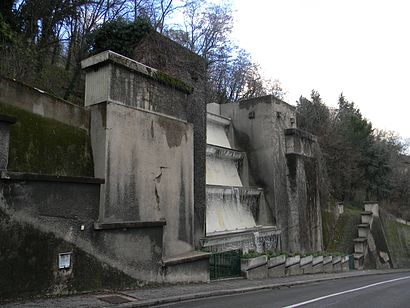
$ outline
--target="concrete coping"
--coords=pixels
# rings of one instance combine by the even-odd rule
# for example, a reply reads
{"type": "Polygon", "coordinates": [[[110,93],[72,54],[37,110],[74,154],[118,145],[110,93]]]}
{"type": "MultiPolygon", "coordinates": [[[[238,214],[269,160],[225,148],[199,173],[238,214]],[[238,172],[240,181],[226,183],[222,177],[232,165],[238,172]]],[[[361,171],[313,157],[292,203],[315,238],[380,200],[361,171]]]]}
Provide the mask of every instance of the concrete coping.
{"type": "Polygon", "coordinates": [[[281,234],[281,230],[279,229],[275,226],[266,226],[258,225],[254,227],[225,231],[218,231],[206,234],[206,237],[205,237],[200,240],[213,239],[224,239],[228,236],[240,235],[249,234],[253,237],[255,232],[258,232],[262,234],[268,233],[273,234],[281,234]]]}
{"type": "Polygon", "coordinates": [[[377,201],[364,201],[363,203],[364,205],[369,204],[379,204],[379,202],[377,201]]]}
{"type": "Polygon", "coordinates": [[[293,265],[299,264],[300,263],[300,259],[301,259],[300,255],[296,255],[298,256],[288,257],[287,258],[285,263],[285,267],[289,267],[293,265]]]}
{"type": "Polygon", "coordinates": [[[315,142],[317,141],[317,137],[314,135],[306,131],[296,128],[289,128],[285,129],[285,135],[288,136],[297,136],[301,138],[310,140],[311,141],[315,142]]]}
{"type": "Polygon", "coordinates": [[[313,259],[313,257],[311,254],[310,256],[306,256],[301,258],[300,261],[300,266],[302,266],[312,263],[313,259]]]}
{"type": "Polygon", "coordinates": [[[361,223],[363,224],[358,224],[357,227],[360,228],[370,228],[370,224],[366,223],[361,223]]]}
{"type": "Polygon", "coordinates": [[[369,211],[363,211],[362,210],[361,215],[369,216],[373,215],[373,212],[369,211]]]}
{"type": "Polygon", "coordinates": [[[244,158],[245,154],[244,152],[233,149],[228,148],[215,145],[207,144],[206,151],[206,155],[208,156],[212,156],[219,157],[232,160],[241,160],[244,158]]]}
{"type": "Polygon", "coordinates": [[[333,258],[333,256],[324,256],[323,261],[323,263],[324,265],[332,262],[333,258]]]}
{"type": "Polygon", "coordinates": [[[286,261],[286,255],[278,255],[280,256],[276,256],[269,259],[267,265],[268,263],[268,268],[270,268],[275,267],[280,265],[284,265],[286,261]]]}
{"type": "Polygon", "coordinates": [[[317,257],[313,257],[312,264],[313,266],[317,265],[321,263],[323,263],[324,257],[322,256],[315,256],[317,257]]]}
{"type": "Polygon", "coordinates": [[[354,255],[353,253],[354,259],[359,259],[364,258],[364,254],[360,253],[355,253],[354,255]]]}
{"type": "Polygon", "coordinates": [[[2,114],[0,114],[0,122],[9,123],[7,124],[12,124],[16,123],[17,119],[17,118],[10,116],[2,114]]]}
{"type": "Polygon", "coordinates": [[[231,119],[227,117],[222,116],[207,112],[207,121],[211,122],[218,125],[225,126],[229,126],[231,123],[231,119]]]}
{"type": "Polygon", "coordinates": [[[355,238],[353,241],[356,243],[360,243],[367,242],[367,238],[363,237],[359,237],[361,238],[355,238]]]}
{"type": "Polygon", "coordinates": [[[208,252],[192,251],[187,253],[175,256],[169,257],[164,257],[160,262],[162,266],[167,266],[185,263],[198,261],[199,260],[209,259],[210,255],[212,255],[208,252]]]}
{"type": "Polygon", "coordinates": [[[351,256],[347,255],[342,257],[341,258],[341,263],[345,263],[349,261],[349,257],[351,256]]]}
{"type": "Polygon", "coordinates": [[[247,259],[241,258],[241,271],[245,271],[262,266],[267,264],[267,257],[266,255],[262,255],[256,257],[247,259]]]}
{"type": "Polygon", "coordinates": [[[73,176],[48,175],[43,174],[31,173],[27,173],[8,171],[3,170],[0,174],[0,178],[3,180],[11,180],[26,181],[49,182],[75,183],[94,184],[104,184],[106,179],[89,177],[73,176]]]}
{"type": "Polygon", "coordinates": [[[193,91],[193,87],[189,85],[184,82],[161,71],[150,67],[115,52],[108,50],[95,55],[83,60],[81,64],[82,69],[86,70],[90,70],[106,63],[113,63],[120,66],[124,67],[133,72],[141,74],[149,78],[153,79],[177,89],[190,95],[193,91]]]}
{"type": "Polygon", "coordinates": [[[263,191],[263,189],[258,187],[247,187],[235,186],[215,185],[206,185],[206,193],[208,194],[212,194],[229,193],[238,190],[240,194],[243,194],[249,196],[256,196],[260,195],[263,191]]]}
{"type": "Polygon", "coordinates": [[[342,259],[342,257],[340,256],[334,256],[332,259],[332,263],[335,264],[340,263],[342,259]]]}
{"type": "Polygon", "coordinates": [[[154,227],[162,227],[167,224],[165,220],[158,220],[156,221],[133,221],[111,222],[98,222],[94,223],[94,230],[98,231],[103,230],[127,229],[151,228],[154,227]]]}

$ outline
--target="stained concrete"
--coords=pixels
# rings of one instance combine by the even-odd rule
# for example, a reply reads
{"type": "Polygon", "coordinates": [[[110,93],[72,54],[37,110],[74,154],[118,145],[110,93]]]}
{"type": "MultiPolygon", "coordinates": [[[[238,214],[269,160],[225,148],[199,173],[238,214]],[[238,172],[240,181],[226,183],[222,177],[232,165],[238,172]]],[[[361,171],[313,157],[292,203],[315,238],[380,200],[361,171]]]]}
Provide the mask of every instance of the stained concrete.
{"type": "Polygon", "coordinates": [[[94,153],[95,172],[96,176],[106,178],[106,183],[102,189],[99,221],[105,222],[128,221],[154,221],[163,219],[167,221],[164,238],[164,255],[169,256],[193,250],[193,130],[192,125],[180,120],[159,115],[151,112],[113,103],[108,103],[103,106],[98,105],[92,106],[92,126],[91,130],[94,153]]]}
{"type": "Polygon", "coordinates": [[[0,170],[2,170],[7,169],[9,152],[10,129],[10,125],[14,124],[16,122],[16,118],[11,117],[3,115],[0,114],[0,170]]]}
{"type": "Polygon", "coordinates": [[[54,96],[46,92],[33,87],[31,87],[18,81],[7,78],[3,76],[0,76],[0,101],[5,104],[9,104],[33,113],[39,115],[56,120],[69,125],[87,130],[89,129],[90,113],[84,108],[54,96]]]}
{"type": "Polygon", "coordinates": [[[248,167],[254,177],[249,177],[249,185],[260,187],[264,189],[267,204],[270,211],[265,215],[270,215],[269,219],[282,230],[282,247],[284,251],[303,252],[321,251],[323,247],[322,226],[320,211],[319,176],[319,164],[317,158],[317,144],[316,139],[313,135],[297,129],[295,107],[288,104],[272,96],[266,96],[253,99],[245,100],[237,104],[224,104],[220,106],[221,114],[232,119],[232,126],[229,130],[229,139],[232,147],[246,152],[249,162],[248,167]]]}

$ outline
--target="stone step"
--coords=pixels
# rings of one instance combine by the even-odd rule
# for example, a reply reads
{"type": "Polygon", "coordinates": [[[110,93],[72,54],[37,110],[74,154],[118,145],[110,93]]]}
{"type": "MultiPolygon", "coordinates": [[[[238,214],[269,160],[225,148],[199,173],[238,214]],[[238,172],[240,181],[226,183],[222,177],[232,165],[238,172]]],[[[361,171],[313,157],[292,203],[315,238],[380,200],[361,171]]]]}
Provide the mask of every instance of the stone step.
{"type": "Polygon", "coordinates": [[[367,248],[367,238],[358,238],[354,239],[354,252],[357,253],[362,253],[364,254],[367,248]]]}
{"type": "Polygon", "coordinates": [[[370,224],[368,223],[362,223],[357,225],[359,229],[360,228],[370,228],[370,224]]]}
{"type": "Polygon", "coordinates": [[[358,237],[361,238],[367,238],[370,232],[370,224],[366,223],[367,224],[359,224],[358,227],[358,237]]]}
{"type": "Polygon", "coordinates": [[[207,144],[206,151],[206,156],[209,157],[214,157],[223,159],[227,159],[236,161],[241,160],[245,157],[245,153],[244,152],[229,148],[221,146],[209,144],[207,144]]]}
{"type": "Polygon", "coordinates": [[[358,243],[363,242],[367,242],[367,238],[363,237],[359,237],[357,238],[356,238],[353,240],[355,243],[360,242],[358,243]]]}
{"type": "Polygon", "coordinates": [[[364,224],[369,224],[371,225],[373,217],[373,213],[368,211],[364,211],[362,212],[361,213],[361,223],[364,224]]]}

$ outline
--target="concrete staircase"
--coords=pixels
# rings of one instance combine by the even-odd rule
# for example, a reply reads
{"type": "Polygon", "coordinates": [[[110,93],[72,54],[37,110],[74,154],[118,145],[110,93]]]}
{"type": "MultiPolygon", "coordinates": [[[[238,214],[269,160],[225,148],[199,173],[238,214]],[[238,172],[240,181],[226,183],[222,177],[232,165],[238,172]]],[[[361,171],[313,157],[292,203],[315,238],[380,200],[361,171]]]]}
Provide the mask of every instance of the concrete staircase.
{"type": "Polygon", "coordinates": [[[364,270],[364,261],[369,252],[369,236],[371,236],[371,231],[374,215],[378,216],[378,207],[377,203],[368,202],[364,206],[365,210],[361,214],[361,222],[357,225],[358,233],[358,237],[354,239],[354,265],[355,269],[360,270],[364,270]]]}

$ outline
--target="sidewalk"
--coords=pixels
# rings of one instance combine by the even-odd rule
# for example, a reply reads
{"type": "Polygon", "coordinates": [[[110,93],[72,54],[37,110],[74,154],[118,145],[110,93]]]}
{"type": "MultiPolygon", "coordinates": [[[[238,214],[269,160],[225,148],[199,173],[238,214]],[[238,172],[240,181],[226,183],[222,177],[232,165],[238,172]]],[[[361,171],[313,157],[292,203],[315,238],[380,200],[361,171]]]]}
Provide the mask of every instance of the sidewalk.
{"type": "Polygon", "coordinates": [[[37,300],[29,302],[19,302],[7,304],[3,307],[111,307],[122,308],[135,307],[145,307],[162,304],[179,302],[180,301],[201,298],[231,294],[242,293],[264,289],[276,288],[286,286],[292,286],[328,280],[339,279],[350,277],[372,275],[379,275],[383,274],[410,271],[410,269],[401,269],[399,270],[372,270],[325,274],[317,274],[263,279],[259,280],[233,279],[212,282],[204,284],[176,285],[136,289],[113,293],[93,293],[55,298],[37,300]]]}

